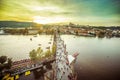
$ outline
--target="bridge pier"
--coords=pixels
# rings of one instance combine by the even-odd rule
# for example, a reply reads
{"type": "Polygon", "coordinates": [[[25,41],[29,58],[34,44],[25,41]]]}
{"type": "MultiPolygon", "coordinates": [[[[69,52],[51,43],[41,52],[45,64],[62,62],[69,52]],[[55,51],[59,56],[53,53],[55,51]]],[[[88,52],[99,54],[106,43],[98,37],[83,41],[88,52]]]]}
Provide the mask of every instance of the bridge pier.
{"type": "Polygon", "coordinates": [[[51,63],[50,63],[46,65],[47,70],[48,69],[52,69],[52,67],[51,63]]]}
{"type": "Polygon", "coordinates": [[[40,68],[33,70],[33,72],[35,79],[43,78],[44,74],[46,71],[45,72],[44,67],[40,67],[40,68]]]}

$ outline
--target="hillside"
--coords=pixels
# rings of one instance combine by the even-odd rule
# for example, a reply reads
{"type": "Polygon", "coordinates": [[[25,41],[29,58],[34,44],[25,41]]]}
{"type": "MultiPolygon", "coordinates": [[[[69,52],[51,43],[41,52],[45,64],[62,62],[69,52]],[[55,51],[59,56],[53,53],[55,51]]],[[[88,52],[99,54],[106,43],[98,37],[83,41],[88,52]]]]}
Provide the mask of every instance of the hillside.
{"type": "Polygon", "coordinates": [[[13,28],[21,27],[27,27],[34,26],[35,23],[31,22],[23,22],[11,21],[0,21],[0,27],[15,27],[13,28]]]}

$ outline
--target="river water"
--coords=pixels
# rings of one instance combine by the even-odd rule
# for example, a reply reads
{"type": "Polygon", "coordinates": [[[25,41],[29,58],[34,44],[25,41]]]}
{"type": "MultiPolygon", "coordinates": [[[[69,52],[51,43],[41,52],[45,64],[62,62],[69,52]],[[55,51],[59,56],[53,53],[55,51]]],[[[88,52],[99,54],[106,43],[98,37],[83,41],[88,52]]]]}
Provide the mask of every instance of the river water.
{"type": "Polygon", "coordinates": [[[15,35],[0,35],[0,56],[3,55],[5,55],[11,58],[12,58],[13,61],[18,60],[25,59],[29,59],[29,52],[33,50],[34,48],[35,50],[39,47],[41,47],[43,50],[44,52],[46,49],[46,47],[51,47],[52,43],[52,42],[51,38],[54,36],[48,35],[37,35],[37,38],[35,34],[35,36],[30,35],[32,36],[15,35]],[[48,43],[51,42],[51,44],[48,43]]]}
{"type": "MultiPolygon", "coordinates": [[[[61,35],[61,37],[64,41],[66,45],[68,53],[71,54],[78,52],[79,54],[75,64],[75,70],[78,76],[78,80],[119,80],[120,68],[120,38],[107,38],[83,37],[71,35],[61,35]]],[[[42,44],[41,45],[44,51],[49,45],[51,48],[51,44],[47,44],[51,41],[51,35],[39,35],[38,37],[18,35],[0,35],[0,56],[2,55],[6,55],[9,57],[13,58],[14,62],[15,60],[19,60],[29,58],[29,52],[33,49],[37,49],[40,45],[38,44],[42,44]],[[29,39],[32,38],[32,41],[29,39]]]]}
{"type": "Polygon", "coordinates": [[[78,80],[120,80],[120,38],[109,38],[111,39],[106,38],[102,38],[86,37],[80,37],[71,35],[67,36],[69,35],[63,35],[62,38],[65,42],[67,45],[67,50],[69,54],[72,54],[76,52],[79,52],[79,55],[75,64],[75,71],[76,71],[78,76],[78,80]]]}

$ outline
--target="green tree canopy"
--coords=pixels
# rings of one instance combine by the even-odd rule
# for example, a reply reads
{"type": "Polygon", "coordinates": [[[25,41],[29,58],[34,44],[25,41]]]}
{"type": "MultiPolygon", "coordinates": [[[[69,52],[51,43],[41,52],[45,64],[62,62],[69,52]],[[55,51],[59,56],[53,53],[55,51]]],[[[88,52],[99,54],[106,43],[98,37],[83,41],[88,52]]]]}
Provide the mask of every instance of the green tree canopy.
{"type": "Polygon", "coordinates": [[[32,60],[36,60],[37,58],[37,54],[34,48],[29,54],[29,55],[32,60]]]}
{"type": "Polygon", "coordinates": [[[1,56],[0,59],[0,63],[2,64],[6,62],[7,60],[7,56],[1,56]]]}

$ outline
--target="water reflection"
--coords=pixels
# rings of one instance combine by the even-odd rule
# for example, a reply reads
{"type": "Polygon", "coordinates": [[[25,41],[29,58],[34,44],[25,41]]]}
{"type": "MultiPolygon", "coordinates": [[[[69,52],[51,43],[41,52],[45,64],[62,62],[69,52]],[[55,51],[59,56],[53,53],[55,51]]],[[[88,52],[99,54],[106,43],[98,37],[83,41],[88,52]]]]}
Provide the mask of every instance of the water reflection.
{"type": "Polygon", "coordinates": [[[119,73],[120,67],[120,62],[119,64],[120,58],[120,51],[119,46],[120,48],[120,41],[119,43],[120,39],[118,38],[110,38],[112,39],[104,38],[99,38],[95,37],[97,38],[89,37],[75,37],[75,39],[73,35],[70,36],[64,35],[62,37],[67,45],[67,50],[69,54],[73,54],[75,52],[79,52],[80,54],[77,59],[75,66],[75,69],[78,75],[78,80],[118,80],[116,79],[120,76],[118,76],[120,72],[119,73]]]}

